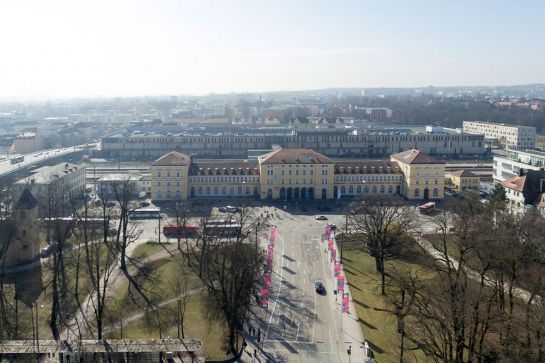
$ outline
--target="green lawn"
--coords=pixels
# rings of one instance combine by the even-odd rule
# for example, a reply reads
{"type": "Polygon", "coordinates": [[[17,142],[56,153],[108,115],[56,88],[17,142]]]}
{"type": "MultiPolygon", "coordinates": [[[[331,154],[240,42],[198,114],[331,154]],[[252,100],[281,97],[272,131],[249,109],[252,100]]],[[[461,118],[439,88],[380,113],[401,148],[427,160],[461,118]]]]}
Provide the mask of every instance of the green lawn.
{"type": "MultiPolygon", "coordinates": [[[[183,256],[176,254],[176,255],[145,264],[136,278],[145,280],[143,284],[145,294],[155,305],[175,297],[176,293],[173,287],[174,277],[179,276],[186,279],[191,283],[187,290],[192,290],[201,286],[198,277],[188,266],[183,256]]],[[[210,321],[202,309],[203,301],[207,298],[205,293],[199,292],[190,298],[186,313],[185,337],[199,339],[203,342],[203,349],[202,353],[208,359],[223,359],[227,357],[222,349],[224,342],[225,333],[222,324],[218,322],[210,321]]],[[[128,324],[123,327],[123,338],[142,338],[177,337],[176,304],[175,301],[159,308],[158,314],[154,312],[148,312],[141,318],[128,324]]],[[[116,327],[108,336],[114,338],[120,338],[119,320],[120,316],[128,317],[132,314],[145,311],[145,301],[134,290],[129,294],[128,283],[124,283],[111,299],[111,311],[108,315],[107,320],[116,327]]],[[[150,255],[163,249],[159,244],[144,244],[138,247],[140,253],[146,253],[150,255]]]]}
{"type": "MultiPolygon", "coordinates": [[[[356,249],[343,251],[343,265],[365,338],[374,352],[375,358],[379,363],[399,362],[399,356],[400,336],[397,331],[397,318],[391,313],[394,309],[391,300],[396,298],[396,290],[388,287],[387,297],[382,296],[380,290],[380,274],[376,272],[374,259],[369,254],[356,249]]],[[[386,262],[386,273],[395,271],[402,272],[421,270],[421,266],[415,262],[413,257],[411,262],[399,260],[386,262]]],[[[405,362],[424,362],[429,361],[424,354],[411,343],[405,340],[405,362]]],[[[411,325],[406,324],[409,330],[411,325]]]]}
{"type": "Polygon", "coordinates": [[[142,260],[152,255],[157,252],[163,251],[166,249],[171,249],[173,244],[169,242],[163,242],[160,244],[156,242],[147,242],[137,246],[133,252],[132,257],[138,260],[142,260]]]}

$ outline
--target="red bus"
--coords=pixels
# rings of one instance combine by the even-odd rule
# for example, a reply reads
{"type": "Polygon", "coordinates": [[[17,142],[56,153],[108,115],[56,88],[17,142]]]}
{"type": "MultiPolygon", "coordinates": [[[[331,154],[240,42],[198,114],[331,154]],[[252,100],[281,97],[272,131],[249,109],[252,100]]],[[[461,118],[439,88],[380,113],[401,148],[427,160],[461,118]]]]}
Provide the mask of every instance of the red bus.
{"type": "Polygon", "coordinates": [[[179,225],[173,224],[165,224],[163,227],[163,232],[164,236],[169,237],[189,237],[194,236],[197,232],[197,226],[190,224],[179,225]]]}
{"type": "Polygon", "coordinates": [[[435,208],[435,202],[429,202],[419,206],[419,210],[420,214],[428,214],[434,210],[435,208]]]}

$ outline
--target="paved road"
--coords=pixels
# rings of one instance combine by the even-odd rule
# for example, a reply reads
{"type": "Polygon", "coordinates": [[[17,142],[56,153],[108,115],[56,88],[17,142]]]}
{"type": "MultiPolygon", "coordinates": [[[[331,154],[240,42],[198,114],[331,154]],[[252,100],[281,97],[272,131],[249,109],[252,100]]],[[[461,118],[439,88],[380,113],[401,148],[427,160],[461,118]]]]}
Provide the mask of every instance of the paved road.
{"type": "Polygon", "coordinates": [[[74,146],[65,148],[40,151],[28,154],[24,154],[25,158],[22,162],[15,164],[11,164],[9,159],[1,162],[0,163],[0,176],[16,171],[19,169],[53,158],[60,157],[58,156],[66,155],[84,150],[85,145],[74,146]]]}
{"type": "Polygon", "coordinates": [[[278,226],[277,231],[271,298],[268,309],[263,311],[259,325],[264,339],[261,346],[268,361],[307,362],[348,362],[347,348],[352,345],[352,351],[364,351],[359,347],[364,339],[354,310],[352,316],[345,316],[343,320],[344,328],[341,333],[340,299],[337,305],[333,291],[333,276],[330,264],[327,262],[322,237],[325,225],[329,222],[341,224],[343,216],[331,216],[329,221],[316,221],[312,215],[294,215],[279,211],[280,218],[275,218],[271,221],[278,226]],[[323,280],[327,290],[327,295],[319,295],[315,292],[314,283],[318,279],[323,280]]]}

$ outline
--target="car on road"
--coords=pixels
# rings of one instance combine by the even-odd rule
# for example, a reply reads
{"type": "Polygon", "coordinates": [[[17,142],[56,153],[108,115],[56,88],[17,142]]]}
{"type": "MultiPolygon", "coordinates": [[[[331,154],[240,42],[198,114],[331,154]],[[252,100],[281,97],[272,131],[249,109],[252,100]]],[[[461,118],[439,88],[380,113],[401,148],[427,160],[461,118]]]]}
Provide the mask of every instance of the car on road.
{"type": "Polygon", "coordinates": [[[239,208],[232,206],[227,206],[224,208],[228,211],[226,212],[234,213],[239,211],[239,208]]]}
{"type": "Polygon", "coordinates": [[[224,207],[219,207],[218,210],[220,213],[226,213],[227,211],[228,210],[224,207]]]}
{"type": "Polygon", "coordinates": [[[336,225],[332,223],[328,223],[327,226],[331,228],[331,230],[335,231],[336,229],[337,231],[337,227],[336,225]]]}
{"type": "Polygon", "coordinates": [[[325,216],[323,215],[319,215],[314,218],[317,220],[327,220],[329,219],[325,216]]]}
{"type": "Polygon", "coordinates": [[[316,293],[320,294],[321,295],[325,295],[326,291],[325,287],[322,280],[316,280],[315,283],[315,289],[316,293]]]}
{"type": "Polygon", "coordinates": [[[46,258],[50,256],[53,252],[57,250],[58,244],[59,243],[55,242],[54,243],[46,245],[45,247],[41,249],[40,253],[40,257],[42,258],[46,258]]]}

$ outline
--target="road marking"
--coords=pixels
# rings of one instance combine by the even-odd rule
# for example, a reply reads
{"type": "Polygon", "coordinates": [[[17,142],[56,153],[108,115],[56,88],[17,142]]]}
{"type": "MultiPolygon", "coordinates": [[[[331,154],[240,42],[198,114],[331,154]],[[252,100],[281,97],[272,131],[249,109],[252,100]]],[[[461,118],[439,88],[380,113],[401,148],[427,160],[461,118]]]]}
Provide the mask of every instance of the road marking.
{"type": "MultiPolygon", "coordinates": [[[[282,288],[282,283],[281,281],[283,277],[283,269],[284,259],[282,258],[281,266],[280,271],[280,280],[276,298],[274,302],[273,311],[272,309],[271,315],[268,322],[266,336],[268,336],[268,334],[271,322],[273,318],[276,307],[278,303],[280,292],[282,288]]],[[[278,234],[276,236],[282,243],[282,255],[284,255],[284,247],[285,247],[283,238],[278,234]]]]}

